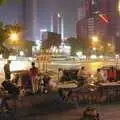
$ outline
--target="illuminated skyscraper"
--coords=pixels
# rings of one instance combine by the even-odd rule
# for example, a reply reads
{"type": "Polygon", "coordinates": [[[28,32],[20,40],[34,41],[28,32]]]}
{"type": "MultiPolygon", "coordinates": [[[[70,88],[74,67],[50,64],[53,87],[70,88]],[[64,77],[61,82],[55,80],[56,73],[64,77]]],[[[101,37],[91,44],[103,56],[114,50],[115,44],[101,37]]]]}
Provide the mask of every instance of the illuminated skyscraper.
{"type": "Polygon", "coordinates": [[[56,33],[61,34],[61,39],[64,40],[64,19],[63,14],[58,12],[59,13],[55,12],[56,13],[52,14],[51,19],[51,32],[52,32],[56,33]]]}
{"type": "Polygon", "coordinates": [[[77,15],[77,19],[80,20],[86,17],[86,10],[85,1],[83,0],[81,0],[80,4],[80,8],[79,6],[77,13],[78,11],[77,15]]]}
{"type": "MultiPolygon", "coordinates": [[[[117,34],[120,30],[119,20],[120,18],[118,12],[118,8],[117,8],[119,4],[118,5],[119,0],[84,0],[84,2],[82,6],[82,7],[85,6],[86,15],[84,19],[86,18],[88,21],[89,22],[85,24],[88,24],[88,29],[85,30],[88,30],[88,37],[89,35],[89,29],[92,30],[93,30],[93,34],[100,34],[98,35],[103,36],[107,38],[107,37],[111,37],[111,38],[116,36],[116,32],[117,34]],[[94,27],[94,31],[93,29],[94,27]]],[[[79,28],[78,25],[77,28],[79,28]]],[[[80,20],[79,22],[81,22],[80,20]]],[[[83,20],[82,22],[84,22],[83,20]]]]}
{"type": "Polygon", "coordinates": [[[85,11],[85,17],[83,19],[79,19],[77,23],[76,29],[77,31],[77,36],[80,37],[89,37],[93,35],[97,35],[111,43],[114,43],[114,47],[116,42],[116,46],[118,50],[119,49],[118,51],[120,51],[120,21],[119,23],[120,19],[120,0],[84,0],[81,7],[82,10],[84,5],[85,11]]]}

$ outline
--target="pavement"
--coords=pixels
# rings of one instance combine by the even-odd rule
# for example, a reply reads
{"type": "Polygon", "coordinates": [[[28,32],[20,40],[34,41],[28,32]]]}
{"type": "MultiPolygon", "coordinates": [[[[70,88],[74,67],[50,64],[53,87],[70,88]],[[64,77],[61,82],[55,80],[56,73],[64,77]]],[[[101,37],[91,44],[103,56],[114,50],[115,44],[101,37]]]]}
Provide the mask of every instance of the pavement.
{"type": "Polygon", "coordinates": [[[16,116],[17,120],[79,120],[83,110],[84,110],[85,107],[90,106],[95,107],[100,114],[100,120],[120,120],[120,105],[118,104],[114,104],[94,105],[79,105],[79,106],[74,103],[75,104],[70,104],[60,101],[59,96],[55,93],[48,93],[50,94],[46,94],[39,96],[27,96],[22,98],[22,101],[18,101],[17,103],[17,107],[16,116]]]}
{"type": "MultiPolygon", "coordinates": [[[[50,94],[46,94],[39,96],[27,96],[23,97],[19,100],[17,102],[17,107],[16,116],[17,120],[79,120],[82,112],[86,106],[90,106],[90,105],[77,105],[76,103],[72,104],[69,104],[61,101],[56,93],[48,93],[50,94]]],[[[101,119],[99,120],[120,120],[120,106],[119,104],[105,105],[101,105],[97,104],[99,105],[92,105],[94,107],[95,107],[100,114],[101,119]]],[[[98,66],[101,66],[101,63],[94,63],[91,65],[92,64],[88,65],[91,67],[92,65],[94,69],[98,68],[98,66]],[[97,66],[95,65],[97,64],[97,66]]],[[[61,65],[58,65],[58,64],[53,67],[53,66],[51,67],[56,69],[55,70],[59,67],[61,67],[61,65]]],[[[12,103],[10,100],[9,103],[12,107],[12,103]]],[[[2,76],[4,75],[0,75],[0,77],[2,76]]],[[[67,66],[66,66],[67,68],[69,67],[67,66]]]]}

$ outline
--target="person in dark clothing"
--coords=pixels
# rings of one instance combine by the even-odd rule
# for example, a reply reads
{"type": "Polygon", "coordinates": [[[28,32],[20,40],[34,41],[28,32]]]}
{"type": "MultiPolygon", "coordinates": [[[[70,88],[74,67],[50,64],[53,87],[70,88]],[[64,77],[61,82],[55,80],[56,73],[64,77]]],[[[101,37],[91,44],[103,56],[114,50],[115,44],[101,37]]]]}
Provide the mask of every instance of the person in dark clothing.
{"type": "Polygon", "coordinates": [[[11,77],[10,66],[11,61],[9,59],[7,63],[7,64],[4,65],[5,80],[8,81],[12,78],[11,77]]]}
{"type": "Polygon", "coordinates": [[[30,92],[31,94],[32,88],[31,76],[29,75],[29,71],[25,71],[25,72],[21,74],[22,85],[22,89],[24,89],[26,94],[28,95],[30,92]]]}
{"type": "Polygon", "coordinates": [[[43,77],[44,85],[44,93],[47,93],[49,90],[49,82],[51,78],[46,72],[43,77]]]}
{"type": "Polygon", "coordinates": [[[87,107],[83,113],[83,117],[79,120],[100,120],[99,115],[99,113],[97,113],[96,109],[91,107],[87,107]]]}
{"type": "Polygon", "coordinates": [[[61,100],[64,101],[65,97],[63,91],[63,89],[58,89],[58,93],[61,100]]]}

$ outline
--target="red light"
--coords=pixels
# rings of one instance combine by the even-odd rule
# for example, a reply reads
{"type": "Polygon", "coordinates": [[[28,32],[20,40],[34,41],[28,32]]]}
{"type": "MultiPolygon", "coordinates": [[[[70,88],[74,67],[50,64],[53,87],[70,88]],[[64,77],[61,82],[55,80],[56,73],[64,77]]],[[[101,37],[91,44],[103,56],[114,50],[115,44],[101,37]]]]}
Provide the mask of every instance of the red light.
{"type": "Polygon", "coordinates": [[[106,19],[107,16],[102,15],[104,14],[99,14],[99,17],[106,23],[108,23],[109,22],[107,18],[106,19]]]}

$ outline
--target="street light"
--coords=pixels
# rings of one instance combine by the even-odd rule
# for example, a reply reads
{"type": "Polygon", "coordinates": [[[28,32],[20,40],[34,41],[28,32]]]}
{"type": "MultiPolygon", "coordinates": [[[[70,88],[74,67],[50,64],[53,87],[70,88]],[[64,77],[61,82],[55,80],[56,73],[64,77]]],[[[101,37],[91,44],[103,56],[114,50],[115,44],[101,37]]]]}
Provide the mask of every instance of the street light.
{"type": "Polygon", "coordinates": [[[58,18],[61,18],[61,14],[59,12],[57,15],[58,18]]]}
{"type": "Polygon", "coordinates": [[[96,51],[96,48],[94,46],[93,51],[96,51]]]}
{"type": "Polygon", "coordinates": [[[20,51],[19,54],[20,56],[24,56],[24,51],[20,51]]]}
{"type": "Polygon", "coordinates": [[[109,48],[110,47],[113,45],[110,43],[107,44],[109,48]]]}
{"type": "Polygon", "coordinates": [[[9,39],[13,41],[15,41],[19,39],[19,35],[15,32],[11,32],[9,36],[9,39]]]}
{"type": "Polygon", "coordinates": [[[83,55],[83,52],[80,51],[75,54],[79,57],[83,55]]]}
{"type": "Polygon", "coordinates": [[[1,55],[0,53],[0,59],[4,58],[3,57],[2,53],[1,55]]]}
{"type": "Polygon", "coordinates": [[[98,42],[99,40],[97,36],[93,36],[92,38],[92,42],[98,42]]]}

